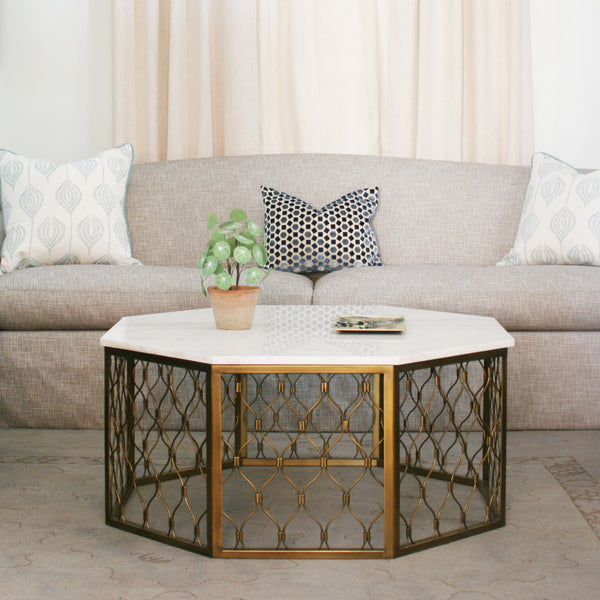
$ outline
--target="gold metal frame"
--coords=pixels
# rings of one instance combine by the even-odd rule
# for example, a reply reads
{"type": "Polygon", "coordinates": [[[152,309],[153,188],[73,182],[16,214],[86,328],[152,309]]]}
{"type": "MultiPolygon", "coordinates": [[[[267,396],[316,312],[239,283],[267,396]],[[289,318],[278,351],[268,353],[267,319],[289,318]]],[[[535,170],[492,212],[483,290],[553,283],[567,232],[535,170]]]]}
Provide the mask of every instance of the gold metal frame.
{"type": "Polygon", "coordinates": [[[505,524],[506,349],[403,366],[264,365],[209,365],[105,348],[105,406],[106,522],[110,525],[213,557],[284,558],[390,558],[499,527],[505,524]]]}

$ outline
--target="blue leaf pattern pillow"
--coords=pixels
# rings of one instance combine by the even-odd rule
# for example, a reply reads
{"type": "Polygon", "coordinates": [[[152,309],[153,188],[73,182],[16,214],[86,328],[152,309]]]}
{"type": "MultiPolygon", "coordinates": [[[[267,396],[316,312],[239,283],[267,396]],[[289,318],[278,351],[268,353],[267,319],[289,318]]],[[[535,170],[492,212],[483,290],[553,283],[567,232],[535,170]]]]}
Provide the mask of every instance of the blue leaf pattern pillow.
{"type": "Polygon", "coordinates": [[[535,153],[532,158],[531,176],[523,206],[519,225],[513,247],[497,265],[587,265],[600,266],[600,171],[582,173],[565,163],[547,154],[535,153]]]}
{"type": "Polygon", "coordinates": [[[2,215],[5,233],[0,266],[0,272],[5,273],[22,268],[58,264],[140,264],[132,256],[125,210],[126,192],[134,150],[129,143],[92,157],[60,165],[44,159],[32,159],[0,149],[0,188],[2,215]]]}

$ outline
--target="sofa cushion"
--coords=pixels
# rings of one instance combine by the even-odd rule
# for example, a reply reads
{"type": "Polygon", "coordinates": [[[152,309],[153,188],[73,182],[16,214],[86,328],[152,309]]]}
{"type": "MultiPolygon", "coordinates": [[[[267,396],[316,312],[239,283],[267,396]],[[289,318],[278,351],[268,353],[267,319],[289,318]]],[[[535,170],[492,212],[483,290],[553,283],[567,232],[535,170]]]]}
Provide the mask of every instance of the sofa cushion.
{"type": "Polygon", "coordinates": [[[480,267],[457,265],[407,265],[339,271],[325,275],[315,283],[314,304],[343,304],[351,297],[355,303],[389,305],[472,314],[495,317],[505,328],[512,331],[543,330],[573,331],[580,330],[600,330],[600,269],[593,267],[549,266],[529,266],[506,268],[492,266],[480,267]]]}
{"type": "Polygon", "coordinates": [[[0,149],[0,185],[2,212],[6,234],[3,244],[0,271],[6,273],[20,268],[59,264],[133,264],[137,262],[132,257],[125,208],[127,186],[134,150],[129,143],[86,159],[59,165],[43,159],[31,159],[0,149]]]}
{"type": "Polygon", "coordinates": [[[265,208],[265,244],[269,258],[268,266],[278,270],[301,273],[328,272],[347,267],[367,265],[382,265],[374,231],[371,223],[378,206],[378,188],[360,189],[345,195],[319,209],[313,207],[302,199],[262,186],[261,191],[265,208]]]}
{"type": "MultiPolygon", "coordinates": [[[[123,316],[130,315],[199,308],[208,306],[208,300],[201,292],[201,272],[195,268],[175,267],[84,265],[52,266],[14,271],[0,278],[0,330],[107,330],[123,316]]],[[[263,282],[259,304],[305,304],[311,302],[313,283],[302,275],[274,272],[263,282]]]]}
{"type": "Polygon", "coordinates": [[[497,265],[521,265],[544,264],[587,265],[600,266],[600,170],[583,174],[560,160],[543,153],[535,153],[532,159],[531,179],[527,191],[513,248],[497,265]]]}

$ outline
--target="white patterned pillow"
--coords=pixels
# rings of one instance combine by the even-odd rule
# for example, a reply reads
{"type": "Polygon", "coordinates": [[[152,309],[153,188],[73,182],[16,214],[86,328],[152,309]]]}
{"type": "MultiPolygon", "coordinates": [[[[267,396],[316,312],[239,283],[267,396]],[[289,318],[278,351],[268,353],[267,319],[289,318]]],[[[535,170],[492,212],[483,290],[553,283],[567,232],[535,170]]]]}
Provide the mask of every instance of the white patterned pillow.
{"type": "Polygon", "coordinates": [[[587,265],[600,266],[600,170],[584,174],[552,156],[542,153],[535,153],[532,158],[531,176],[513,248],[497,265],[531,265],[542,264],[587,265]]]}
{"type": "Polygon", "coordinates": [[[348,267],[382,265],[374,231],[371,222],[378,207],[378,188],[360,189],[340,197],[318,210],[299,198],[262,186],[261,191],[265,208],[265,245],[269,258],[268,266],[277,270],[301,273],[328,272],[348,267]]]}
{"type": "Polygon", "coordinates": [[[129,143],[86,159],[59,165],[44,159],[31,159],[0,149],[0,191],[2,215],[5,233],[0,266],[0,272],[5,273],[21,268],[57,264],[140,264],[132,256],[125,210],[126,191],[134,150],[129,143]]]}

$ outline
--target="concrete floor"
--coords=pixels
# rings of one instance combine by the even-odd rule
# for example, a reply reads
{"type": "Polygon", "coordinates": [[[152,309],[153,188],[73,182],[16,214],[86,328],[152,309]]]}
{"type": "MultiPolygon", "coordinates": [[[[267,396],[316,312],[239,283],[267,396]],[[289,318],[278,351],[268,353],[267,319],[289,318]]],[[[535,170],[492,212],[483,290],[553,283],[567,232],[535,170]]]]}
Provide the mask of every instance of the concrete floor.
{"type": "Polygon", "coordinates": [[[181,550],[106,526],[104,520],[103,434],[99,431],[0,430],[0,598],[8,600],[43,599],[128,600],[254,599],[271,600],[329,599],[476,600],[596,600],[600,599],[600,431],[560,432],[510,432],[508,438],[507,524],[504,528],[392,560],[216,560],[181,550]]]}

